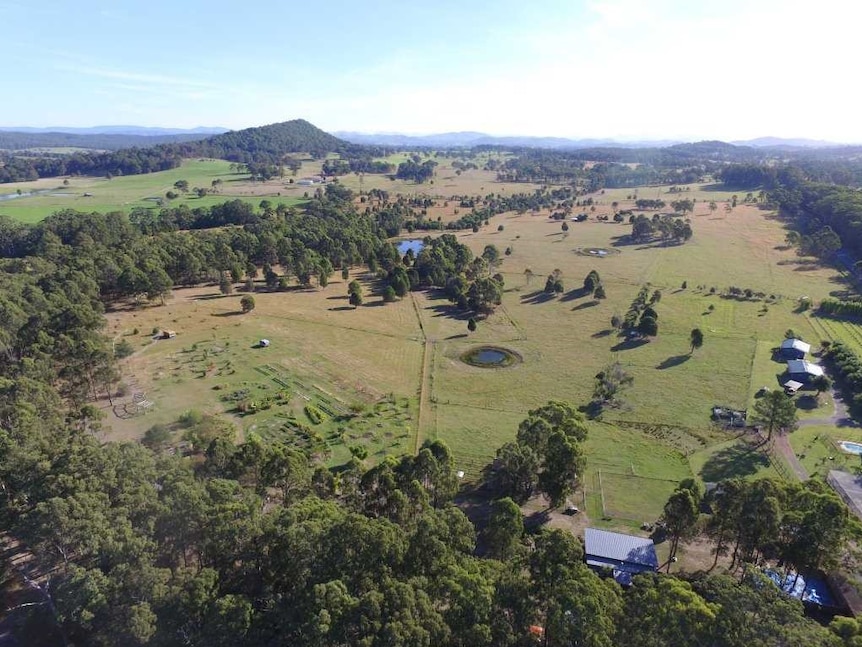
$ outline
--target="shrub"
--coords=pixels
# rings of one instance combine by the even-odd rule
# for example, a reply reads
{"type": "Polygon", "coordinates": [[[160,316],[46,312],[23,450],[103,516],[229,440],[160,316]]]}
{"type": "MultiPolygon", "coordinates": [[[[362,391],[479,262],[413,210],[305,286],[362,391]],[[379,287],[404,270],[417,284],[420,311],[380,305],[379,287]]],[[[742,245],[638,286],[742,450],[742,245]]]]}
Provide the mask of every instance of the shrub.
{"type": "Polygon", "coordinates": [[[202,413],[196,410],[187,410],[179,417],[178,421],[181,426],[185,428],[189,428],[199,424],[202,422],[204,417],[202,413]]]}

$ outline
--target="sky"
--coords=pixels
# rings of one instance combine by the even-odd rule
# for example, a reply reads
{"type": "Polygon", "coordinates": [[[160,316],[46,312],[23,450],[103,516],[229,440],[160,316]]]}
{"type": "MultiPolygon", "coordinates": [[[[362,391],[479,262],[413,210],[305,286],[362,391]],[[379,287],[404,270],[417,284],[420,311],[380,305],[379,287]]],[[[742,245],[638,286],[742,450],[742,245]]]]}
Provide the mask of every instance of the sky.
{"type": "Polygon", "coordinates": [[[0,97],[0,126],[85,126],[127,124],[168,127],[223,126],[234,130],[302,117],[327,131],[390,132],[422,134],[469,130],[492,134],[622,139],[745,139],[763,136],[802,137],[841,142],[862,142],[857,66],[862,4],[854,0],[554,0],[518,1],[382,0],[309,2],[257,0],[249,4],[219,0],[76,0],[0,0],[0,58],[3,62],[4,91],[0,97]]]}

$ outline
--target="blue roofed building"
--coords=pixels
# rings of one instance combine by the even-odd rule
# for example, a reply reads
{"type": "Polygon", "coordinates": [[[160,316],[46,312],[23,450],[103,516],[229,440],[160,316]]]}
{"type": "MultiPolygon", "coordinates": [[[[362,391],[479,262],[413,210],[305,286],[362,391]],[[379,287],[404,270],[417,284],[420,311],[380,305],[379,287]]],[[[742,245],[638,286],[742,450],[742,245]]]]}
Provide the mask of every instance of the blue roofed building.
{"type": "Polygon", "coordinates": [[[651,539],[591,528],[586,528],[585,533],[585,560],[587,565],[597,570],[611,568],[615,580],[624,585],[630,584],[633,576],[641,573],[657,571],[659,565],[654,543],[651,539]]]}

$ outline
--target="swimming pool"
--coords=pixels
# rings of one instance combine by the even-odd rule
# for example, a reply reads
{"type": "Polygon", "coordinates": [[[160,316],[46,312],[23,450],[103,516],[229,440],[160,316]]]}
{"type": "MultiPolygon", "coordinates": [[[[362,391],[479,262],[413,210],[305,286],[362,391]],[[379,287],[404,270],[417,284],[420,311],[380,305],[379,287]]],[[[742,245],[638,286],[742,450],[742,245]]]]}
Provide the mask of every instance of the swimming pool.
{"type": "Polygon", "coordinates": [[[844,451],[849,453],[858,455],[862,454],[862,444],[850,441],[840,441],[838,444],[844,451]]]}

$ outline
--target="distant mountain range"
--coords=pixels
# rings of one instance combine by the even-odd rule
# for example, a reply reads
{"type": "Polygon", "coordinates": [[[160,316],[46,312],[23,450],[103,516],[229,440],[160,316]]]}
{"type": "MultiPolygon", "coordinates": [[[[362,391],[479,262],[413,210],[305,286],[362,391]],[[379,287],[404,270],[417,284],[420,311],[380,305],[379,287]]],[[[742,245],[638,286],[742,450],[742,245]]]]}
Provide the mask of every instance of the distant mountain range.
{"type": "Polygon", "coordinates": [[[519,147],[550,148],[586,148],[609,147],[634,148],[663,147],[683,142],[680,140],[632,141],[622,142],[607,138],[573,139],[554,137],[510,136],[494,136],[479,132],[466,131],[424,135],[382,134],[368,134],[349,131],[335,131],[334,135],[355,144],[406,147],[416,146],[423,147],[469,147],[485,145],[519,147]]]}
{"type": "Polygon", "coordinates": [[[189,129],[135,126],[131,125],[115,125],[111,126],[77,127],[47,127],[43,128],[27,127],[0,127],[0,131],[5,132],[34,133],[62,133],[80,135],[125,135],[148,136],[185,135],[211,135],[225,133],[230,129],[219,127],[197,127],[189,129]]]}
{"type": "MultiPolygon", "coordinates": [[[[425,135],[407,135],[392,133],[369,134],[350,131],[336,131],[334,135],[355,144],[403,147],[419,146],[436,147],[469,147],[485,145],[544,148],[571,149],[596,148],[662,148],[686,142],[682,140],[651,140],[623,141],[607,138],[570,139],[557,137],[495,136],[473,131],[455,132],[425,135]]],[[[730,142],[735,145],[759,148],[822,148],[835,147],[845,145],[833,142],[800,138],[761,137],[749,140],[741,140],[730,142]]]]}

